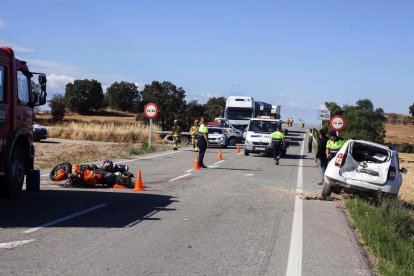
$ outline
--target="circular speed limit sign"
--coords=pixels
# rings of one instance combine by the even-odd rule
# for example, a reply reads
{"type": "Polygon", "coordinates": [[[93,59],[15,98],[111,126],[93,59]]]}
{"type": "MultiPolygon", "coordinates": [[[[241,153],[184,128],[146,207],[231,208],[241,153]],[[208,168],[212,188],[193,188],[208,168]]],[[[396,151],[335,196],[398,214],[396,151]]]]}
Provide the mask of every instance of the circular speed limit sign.
{"type": "Polygon", "coordinates": [[[341,131],[345,128],[346,124],[344,117],[340,115],[336,115],[331,118],[330,123],[331,128],[336,131],[341,131]]]}
{"type": "Polygon", "coordinates": [[[144,110],[144,115],[149,119],[153,119],[157,117],[158,111],[157,105],[153,103],[148,103],[150,104],[145,105],[144,110]]]}

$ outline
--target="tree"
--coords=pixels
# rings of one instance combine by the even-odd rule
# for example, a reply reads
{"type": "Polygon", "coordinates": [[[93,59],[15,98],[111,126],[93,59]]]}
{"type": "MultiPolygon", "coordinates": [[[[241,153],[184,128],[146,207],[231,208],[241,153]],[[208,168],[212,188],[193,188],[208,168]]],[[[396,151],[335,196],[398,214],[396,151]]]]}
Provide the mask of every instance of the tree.
{"type": "Polygon", "coordinates": [[[360,139],[371,141],[379,143],[383,143],[386,134],[385,129],[385,119],[382,108],[379,108],[374,111],[369,104],[365,105],[367,99],[363,99],[365,100],[358,101],[356,106],[347,105],[343,107],[344,112],[344,116],[347,124],[345,130],[340,134],[346,139],[356,137],[360,139]],[[365,101],[362,105],[360,101],[365,101]]]}
{"type": "Polygon", "coordinates": [[[409,108],[409,112],[414,118],[414,102],[409,108]]]}
{"type": "Polygon", "coordinates": [[[158,111],[157,121],[160,123],[163,130],[170,129],[173,124],[174,119],[183,119],[180,117],[183,117],[186,104],[185,97],[185,90],[181,87],[177,87],[173,84],[171,82],[165,81],[161,83],[158,81],[153,81],[150,85],[146,85],[141,93],[142,101],[143,105],[151,102],[157,104],[159,112],[158,111]]]}
{"type": "Polygon", "coordinates": [[[343,110],[342,109],[337,103],[333,102],[325,102],[325,104],[326,108],[330,111],[331,117],[332,117],[336,115],[341,115],[343,114],[343,110]]]}
{"type": "Polygon", "coordinates": [[[125,82],[123,81],[119,83],[117,82],[113,83],[110,87],[109,86],[105,95],[105,102],[109,107],[117,110],[126,111],[134,111],[137,107],[141,98],[137,86],[133,83],[125,82]]]}
{"type": "Polygon", "coordinates": [[[51,100],[49,101],[49,105],[51,109],[51,113],[53,121],[58,122],[59,122],[63,121],[65,113],[65,100],[63,96],[58,94],[55,94],[51,100]]]}
{"type": "Polygon", "coordinates": [[[205,110],[205,112],[204,116],[211,120],[212,120],[217,117],[222,117],[222,115],[224,111],[226,103],[226,98],[222,97],[211,97],[204,106],[205,110]]]}
{"type": "Polygon", "coordinates": [[[201,117],[205,114],[205,106],[198,103],[197,100],[193,100],[188,103],[185,109],[185,116],[183,119],[183,126],[185,130],[189,130],[193,124],[195,119],[199,119],[201,117]]]}
{"type": "Polygon", "coordinates": [[[92,110],[96,111],[100,109],[103,105],[103,101],[104,97],[101,83],[95,80],[86,80],[75,80],[74,83],[69,83],[66,85],[65,96],[65,102],[67,107],[72,111],[77,112],[80,114],[89,114],[92,110]]]}
{"type": "Polygon", "coordinates": [[[356,107],[359,109],[365,110],[372,111],[374,110],[374,106],[372,102],[370,101],[372,100],[366,99],[361,99],[356,102],[356,107]]]}

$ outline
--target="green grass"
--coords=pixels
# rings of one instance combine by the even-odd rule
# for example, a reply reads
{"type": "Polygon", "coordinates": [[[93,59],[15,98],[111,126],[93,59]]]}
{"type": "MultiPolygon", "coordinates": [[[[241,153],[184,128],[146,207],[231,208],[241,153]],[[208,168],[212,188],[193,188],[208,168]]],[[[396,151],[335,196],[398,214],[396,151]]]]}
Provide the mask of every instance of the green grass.
{"type": "Polygon", "coordinates": [[[376,271],[381,275],[414,275],[414,219],[413,212],[396,201],[397,200],[388,201],[376,206],[358,198],[351,198],[346,201],[346,206],[353,221],[354,227],[356,227],[361,235],[364,244],[367,248],[376,271]]]}
{"type": "Polygon", "coordinates": [[[150,147],[148,143],[149,142],[143,142],[141,146],[139,147],[129,147],[127,150],[127,155],[132,156],[136,155],[140,155],[149,153],[154,152],[157,150],[155,146],[151,145],[150,147]]]}

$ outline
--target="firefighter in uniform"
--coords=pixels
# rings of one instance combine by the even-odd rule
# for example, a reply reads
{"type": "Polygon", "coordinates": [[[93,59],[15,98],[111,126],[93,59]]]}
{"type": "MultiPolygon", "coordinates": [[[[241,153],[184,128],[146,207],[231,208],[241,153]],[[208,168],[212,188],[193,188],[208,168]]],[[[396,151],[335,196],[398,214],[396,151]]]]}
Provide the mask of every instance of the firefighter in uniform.
{"type": "Polygon", "coordinates": [[[326,154],[328,159],[328,163],[332,158],[334,158],[337,153],[345,143],[344,139],[338,136],[337,137],[336,131],[332,130],[330,131],[329,132],[329,139],[326,145],[326,154]]]}
{"type": "Polygon", "coordinates": [[[180,143],[181,133],[181,128],[178,124],[178,120],[174,120],[174,126],[172,127],[173,143],[173,150],[177,150],[178,148],[178,144],[180,143]]]}
{"type": "Polygon", "coordinates": [[[192,140],[193,151],[198,151],[199,149],[197,145],[197,139],[199,128],[199,122],[200,121],[196,120],[194,121],[194,125],[191,127],[190,132],[192,140]]]}
{"type": "Polygon", "coordinates": [[[282,149],[286,147],[286,143],[284,138],[284,134],[280,131],[280,126],[278,126],[277,128],[276,126],[276,131],[271,134],[271,140],[273,152],[273,156],[275,164],[278,165],[279,165],[279,160],[281,156],[282,150],[282,149]]]}
{"type": "Polygon", "coordinates": [[[201,118],[200,123],[201,123],[198,132],[198,139],[197,143],[199,150],[199,157],[198,159],[200,168],[208,168],[204,165],[203,161],[204,157],[208,144],[208,129],[206,125],[205,124],[205,119],[203,118],[201,118]]]}

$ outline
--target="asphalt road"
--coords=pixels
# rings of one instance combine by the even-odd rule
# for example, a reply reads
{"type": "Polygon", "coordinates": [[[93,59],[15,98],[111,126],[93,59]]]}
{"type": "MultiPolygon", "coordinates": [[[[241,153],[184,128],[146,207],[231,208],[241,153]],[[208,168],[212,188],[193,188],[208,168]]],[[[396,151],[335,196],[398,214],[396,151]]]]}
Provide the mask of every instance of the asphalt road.
{"type": "Polygon", "coordinates": [[[0,201],[0,270],[2,275],[221,275],[371,275],[367,262],[359,247],[353,232],[348,225],[341,201],[305,200],[320,195],[320,170],[313,161],[314,155],[303,152],[302,144],[305,131],[297,128],[288,135],[292,141],[287,157],[281,160],[277,167],[270,156],[236,154],[236,148],[223,149],[223,161],[217,161],[218,149],[208,148],[204,163],[210,168],[196,171],[192,170],[196,154],[188,148],[143,156],[132,160],[114,160],[129,165],[132,172],[141,170],[145,192],[135,192],[128,190],[97,188],[64,188],[48,180],[49,169],[42,171],[41,192],[25,192],[17,199],[0,201]]]}

